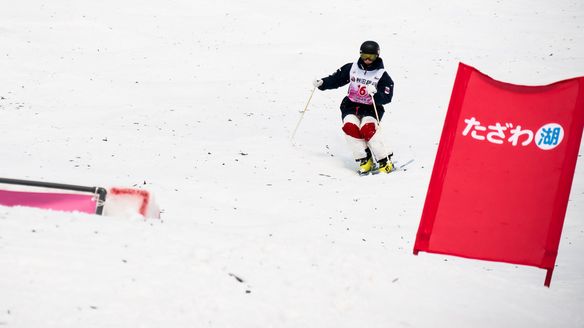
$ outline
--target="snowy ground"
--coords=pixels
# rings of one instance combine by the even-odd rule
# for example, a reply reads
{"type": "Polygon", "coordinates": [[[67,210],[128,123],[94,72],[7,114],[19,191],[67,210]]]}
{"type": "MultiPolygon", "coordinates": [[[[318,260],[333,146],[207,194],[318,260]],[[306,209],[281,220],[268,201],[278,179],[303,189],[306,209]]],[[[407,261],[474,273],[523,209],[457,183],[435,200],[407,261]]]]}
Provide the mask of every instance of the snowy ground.
{"type": "Polygon", "coordinates": [[[520,84],[545,84],[584,74],[584,3],[578,0],[536,1],[318,1],[121,1],[22,0],[3,7],[0,14],[0,177],[30,179],[84,185],[139,187],[153,192],[163,211],[161,220],[96,216],[0,206],[0,326],[17,327],[583,327],[584,316],[584,161],[578,162],[551,289],[543,288],[544,269],[426,254],[411,254],[458,61],[465,62],[500,80],[520,84]],[[407,171],[380,177],[358,178],[341,132],[338,105],[346,89],[316,93],[300,126],[294,147],[289,139],[312,88],[311,80],[330,74],[343,64],[355,60],[360,43],[368,38],[380,42],[387,67],[396,84],[395,97],[384,120],[385,134],[400,162],[415,159],[407,171]]]}

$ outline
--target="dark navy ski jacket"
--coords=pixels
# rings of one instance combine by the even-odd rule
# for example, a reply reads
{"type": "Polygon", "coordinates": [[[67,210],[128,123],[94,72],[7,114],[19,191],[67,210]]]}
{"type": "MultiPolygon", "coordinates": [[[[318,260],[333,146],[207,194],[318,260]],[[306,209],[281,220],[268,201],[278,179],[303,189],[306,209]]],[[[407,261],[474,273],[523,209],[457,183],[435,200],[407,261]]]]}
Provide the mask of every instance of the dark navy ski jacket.
{"type": "MultiPolygon", "coordinates": [[[[323,84],[317,88],[321,90],[334,89],[347,85],[350,81],[350,71],[353,63],[349,63],[344,65],[331,75],[322,79],[323,84]]],[[[391,102],[393,94],[394,82],[385,70],[377,85],[377,91],[374,96],[375,103],[381,105],[391,102]]],[[[359,68],[369,71],[380,69],[384,67],[382,59],[379,57],[372,63],[367,68],[359,57],[358,64],[359,68]]]]}

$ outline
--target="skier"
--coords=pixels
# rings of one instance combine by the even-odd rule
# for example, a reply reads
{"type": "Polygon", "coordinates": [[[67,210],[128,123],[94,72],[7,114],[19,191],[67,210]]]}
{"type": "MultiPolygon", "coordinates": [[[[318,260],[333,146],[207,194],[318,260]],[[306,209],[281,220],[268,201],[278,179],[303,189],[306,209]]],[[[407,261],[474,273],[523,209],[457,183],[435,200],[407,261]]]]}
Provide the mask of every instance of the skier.
{"type": "Polygon", "coordinates": [[[360,48],[360,56],[356,63],[347,63],[330,76],[315,80],[312,84],[320,90],[335,89],[349,84],[348,93],[340,103],[341,116],[343,124],[342,128],[355,159],[359,164],[359,174],[364,175],[371,173],[375,174],[381,172],[388,173],[394,170],[394,166],[391,160],[392,153],[385,146],[378,131],[378,127],[384,113],[383,105],[392,101],[394,82],[384,68],[383,61],[379,56],[380,50],[378,43],[374,41],[365,41],[360,48]],[[374,165],[373,156],[377,162],[377,166],[374,165]]]}

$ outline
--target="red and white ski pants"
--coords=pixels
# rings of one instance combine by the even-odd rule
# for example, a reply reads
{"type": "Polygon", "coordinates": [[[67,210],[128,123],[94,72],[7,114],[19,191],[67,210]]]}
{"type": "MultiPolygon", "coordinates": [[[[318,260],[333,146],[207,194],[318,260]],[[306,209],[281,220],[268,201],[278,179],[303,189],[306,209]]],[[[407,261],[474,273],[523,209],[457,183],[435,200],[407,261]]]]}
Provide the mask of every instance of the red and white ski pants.
{"type": "Polygon", "coordinates": [[[342,129],[345,133],[347,142],[356,160],[367,157],[366,149],[369,148],[376,160],[387,157],[391,153],[384,144],[382,134],[380,133],[378,120],[371,116],[365,116],[360,119],[358,116],[351,114],[344,116],[342,129]]]}

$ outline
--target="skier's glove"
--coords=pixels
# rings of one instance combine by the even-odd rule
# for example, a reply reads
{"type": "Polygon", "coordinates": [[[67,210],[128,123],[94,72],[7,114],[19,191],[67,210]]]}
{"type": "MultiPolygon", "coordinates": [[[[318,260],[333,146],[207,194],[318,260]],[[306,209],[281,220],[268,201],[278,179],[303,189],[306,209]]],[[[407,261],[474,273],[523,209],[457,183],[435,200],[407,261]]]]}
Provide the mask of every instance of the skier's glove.
{"type": "Polygon", "coordinates": [[[317,79],[313,81],[313,86],[316,88],[320,87],[323,84],[323,80],[317,79]]]}
{"type": "Polygon", "coordinates": [[[366,86],[366,88],[369,95],[373,96],[377,91],[376,87],[374,85],[370,84],[366,86]]]}

